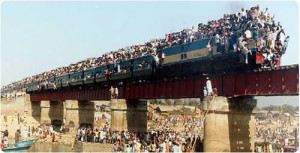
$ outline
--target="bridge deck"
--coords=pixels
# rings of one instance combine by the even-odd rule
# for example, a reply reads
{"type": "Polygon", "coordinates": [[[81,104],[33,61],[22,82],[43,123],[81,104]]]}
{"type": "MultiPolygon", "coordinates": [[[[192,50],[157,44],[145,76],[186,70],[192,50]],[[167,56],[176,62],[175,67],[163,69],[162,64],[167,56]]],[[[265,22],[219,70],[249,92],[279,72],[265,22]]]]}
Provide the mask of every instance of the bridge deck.
{"type": "MultiPolygon", "coordinates": [[[[286,66],[280,67],[274,70],[266,70],[241,74],[235,74],[211,77],[210,79],[212,83],[213,88],[217,88],[220,96],[226,96],[230,97],[237,96],[274,96],[295,95],[299,95],[299,74],[298,65],[293,65],[291,66],[286,66]]],[[[197,98],[203,96],[203,89],[206,83],[206,78],[200,78],[198,79],[186,79],[167,81],[160,81],[123,86],[119,88],[119,98],[123,98],[127,99],[134,98],[143,99],[166,98],[197,98]]],[[[55,101],[68,100],[110,100],[109,88],[96,88],[94,89],[72,90],[58,91],[54,91],[35,93],[30,96],[32,101],[51,100],[55,101]]]]}

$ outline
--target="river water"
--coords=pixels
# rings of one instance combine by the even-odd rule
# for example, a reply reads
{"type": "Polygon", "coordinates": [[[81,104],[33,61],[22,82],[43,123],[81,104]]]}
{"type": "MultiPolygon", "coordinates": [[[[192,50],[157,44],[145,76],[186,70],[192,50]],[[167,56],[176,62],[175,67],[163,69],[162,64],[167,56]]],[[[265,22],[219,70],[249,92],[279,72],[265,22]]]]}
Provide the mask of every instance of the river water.
{"type": "Polygon", "coordinates": [[[72,152],[72,150],[71,146],[66,145],[62,144],[58,144],[42,143],[37,143],[39,142],[36,143],[26,151],[29,152],[72,152]]]}

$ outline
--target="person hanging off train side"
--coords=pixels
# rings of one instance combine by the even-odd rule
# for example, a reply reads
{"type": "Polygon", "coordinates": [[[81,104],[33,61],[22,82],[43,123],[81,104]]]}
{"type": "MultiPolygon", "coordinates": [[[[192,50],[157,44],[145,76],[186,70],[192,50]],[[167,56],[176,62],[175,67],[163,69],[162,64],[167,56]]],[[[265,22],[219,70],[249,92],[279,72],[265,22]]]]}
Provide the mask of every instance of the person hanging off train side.
{"type": "Polygon", "coordinates": [[[218,96],[218,92],[217,88],[213,88],[212,84],[209,78],[210,77],[206,77],[206,83],[204,87],[203,92],[204,96],[218,96]]]}
{"type": "Polygon", "coordinates": [[[116,86],[115,89],[112,85],[111,88],[109,90],[111,97],[112,98],[118,98],[118,92],[119,94],[118,89],[116,86]]]}

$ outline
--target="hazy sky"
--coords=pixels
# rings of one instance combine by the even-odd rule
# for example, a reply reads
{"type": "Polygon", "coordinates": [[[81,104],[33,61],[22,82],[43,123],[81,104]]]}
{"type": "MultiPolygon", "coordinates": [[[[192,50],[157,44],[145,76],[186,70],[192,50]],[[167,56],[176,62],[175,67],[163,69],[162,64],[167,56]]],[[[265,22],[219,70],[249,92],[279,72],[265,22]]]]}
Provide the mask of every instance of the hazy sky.
{"type": "Polygon", "coordinates": [[[299,106],[299,96],[269,96],[267,97],[263,96],[261,97],[256,97],[258,103],[257,104],[258,107],[260,108],[265,106],[274,105],[280,105],[287,104],[295,106],[299,106]]]}
{"type": "Polygon", "coordinates": [[[88,2],[79,1],[71,2],[21,2],[14,1],[1,3],[1,85],[6,85],[17,80],[59,67],[68,65],[90,57],[97,57],[108,51],[116,50],[122,47],[143,43],[155,38],[163,38],[165,34],[194,26],[197,27],[197,23],[207,23],[208,20],[218,19],[227,13],[236,13],[243,7],[247,9],[258,4],[262,8],[268,7],[271,14],[275,14],[275,20],[280,21],[284,28],[287,35],[291,37],[287,51],[282,60],[283,65],[299,63],[299,48],[298,44],[299,40],[298,32],[298,5],[295,1],[271,2],[244,2],[240,1],[230,2],[221,1],[215,2],[194,1],[186,2],[88,2]]]}

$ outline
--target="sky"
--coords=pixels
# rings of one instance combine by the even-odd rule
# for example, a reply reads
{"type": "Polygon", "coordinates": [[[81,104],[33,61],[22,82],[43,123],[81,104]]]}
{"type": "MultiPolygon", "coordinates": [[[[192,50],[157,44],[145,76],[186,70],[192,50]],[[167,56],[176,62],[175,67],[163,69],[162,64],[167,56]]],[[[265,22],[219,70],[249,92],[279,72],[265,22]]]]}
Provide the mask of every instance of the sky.
{"type": "Polygon", "coordinates": [[[275,15],[275,20],[280,22],[285,30],[285,33],[291,37],[286,54],[282,58],[282,65],[299,64],[299,35],[299,22],[298,3],[294,1],[277,1],[273,2],[267,1],[263,2],[259,1],[254,2],[234,1],[220,1],[216,2],[194,1],[183,2],[179,1],[167,2],[150,1],[138,2],[118,2],[92,1],[88,2],[82,1],[66,1],[62,2],[56,1],[51,2],[31,1],[27,2],[7,1],[1,4],[1,86],[8,84],[26,77],[71,64],[90,57],[97,57],[108,51],[113,51],[123,47],[138,44],[142,44],[152,39],[158,38],[162,38],[168,33],[178,31],[185,28],[197,27],[198,23],[207,23],[208,20],[213,20],[221,18],[223,14],[236,13],[243,7],[247,9],[258,4],[262,8],[268,7],[270,14],[275,15]]]}

